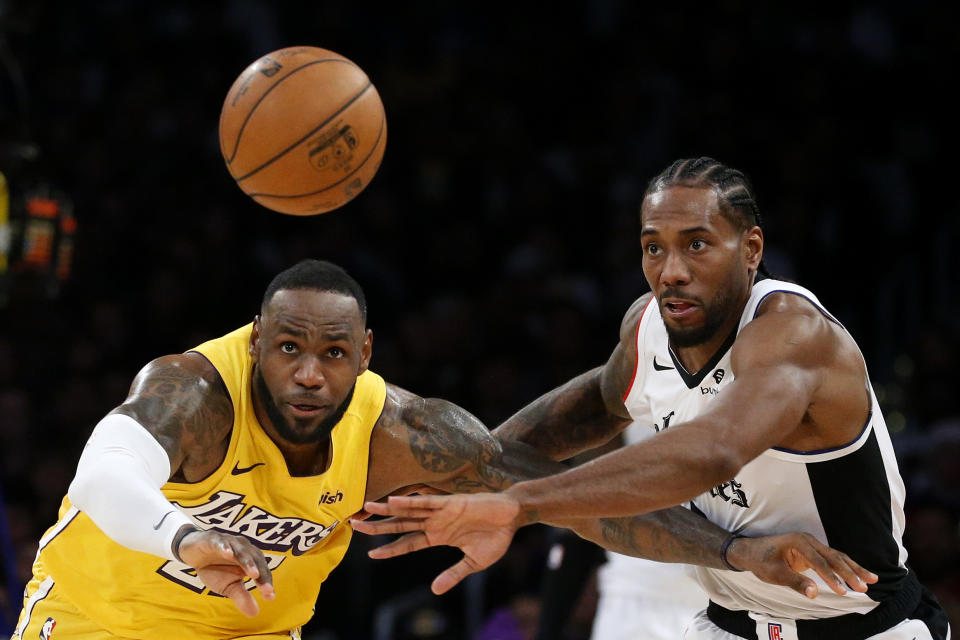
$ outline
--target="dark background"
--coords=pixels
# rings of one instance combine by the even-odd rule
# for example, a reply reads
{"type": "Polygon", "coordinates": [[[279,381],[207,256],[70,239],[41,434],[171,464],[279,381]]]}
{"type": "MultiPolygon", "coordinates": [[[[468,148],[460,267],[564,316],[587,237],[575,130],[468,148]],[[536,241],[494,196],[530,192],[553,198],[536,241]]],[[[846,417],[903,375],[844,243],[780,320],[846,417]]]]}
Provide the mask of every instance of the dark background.
{"type": "MultiPolygon", "coordinates": [[[[39,536],[53,521],[84,441],[98,419],[121,401],[135,372],[154,356],[182,351],[251,320],[270,277],[304,256],[329,259],[346,267],[366,289],[375,341],[372,367],[396,385],[463,404],[492,427],[541,393],[606,359],[628,304],[645,290],[638,249],[638,202],[647,181],[676,158],[708,154],[745,171],[754,181],[765,223],[768,267],[811,288],[859,341],[886,414],[908,488],[907,543],[913,567],[955,613],[960,605],[960,421],[952,381],[958,348],[956,104],[951,92],[957,61],[957,9],[924,2],[867,2],[816,9],[753,9],[745,2],[648,6],[616,0],[559,4],[269,2],[265,0],[68,3],[0,0],[0,168],[9,180],[14,216],[31,189],[53,187],[72,202],[78,224],[72,273],[55,292],[43,276],[15,269],[1,276],[5,300],[0,312],[0,476],[5,499],[4,566],[17,593],[27,579],[39,536]],[[300,44],[331,48],[363,66],[384,99],[389,126],[386,156],[373,183],[349,205],[326,215],[297,219],[268,211],[248,199],[233,183],[218,152],[217,122],[223,98],[238,72],[267,51],[300,44]]],[[[490,571],[476,592],[417,602],[416,594],[453,555],[436,552],[377,564],[362,557],[370,542],[358,535],[346,561],[324,586],[309,633],[316,638],[370,637],[375,616],[392,597],[414,594],[396,638],[465,638],[463,601],[480,603],[483,617],[521,595],[537,595],[549,532],[536,527],[523,530],[509,559],[490,571]]],[[[19,609],[16,593],[0,597],[0,608],[19,609]]]]}

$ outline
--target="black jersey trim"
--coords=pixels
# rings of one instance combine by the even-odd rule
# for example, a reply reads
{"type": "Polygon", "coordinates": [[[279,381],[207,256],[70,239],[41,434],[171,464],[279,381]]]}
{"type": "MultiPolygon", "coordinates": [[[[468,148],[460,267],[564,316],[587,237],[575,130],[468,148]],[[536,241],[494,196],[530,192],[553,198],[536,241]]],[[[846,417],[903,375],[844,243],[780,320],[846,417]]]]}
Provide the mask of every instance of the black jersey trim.
{"type": "Polygon", "coordinates": [[[668,351],[671,358],[676,367],[677,372],[689,389],[693,389],[700,385],[703,380],[715,367],[732,346],[735,341],[739,331],[739,327],[735,327],[731,333],[706,364],[698,371],[692,374],[687,371],[676,356],[671,346],[668,345],[668,351]]]}
{"type": "MultiPolygon", "coordinates": [[[[911,615],[921,603],[923,589],[914,575],[910,572],[896,595],[865,614],[851,613],[833,617],[814,619],[796,619],[797,636],[798,640],[849,640],[853,638],[868,638],[892,628],[911,615]]],[[[707,609],[707,617],[720,629],[743,638],[758,640],[756,630],[757,624],[745,610],[730,610],[710,600],[707,609]]]]}
{"type": "Polygon", "coordinates": [[[826,543],[836,549],[841,549],[860,565],[868,568],[879,576],[878,582],[868,586],[867,596],[876,601],[886,601],[899,591],[908,571],[900,563],[900,547],[894,535],[893,511],[890,480],[877,434],[874,429],[859,449],[841,457],[804,464],[807,474],[817,514],[826,536],[826,543]]]}
{"type": "Polygon", "coordinates": [[[864,435],[871,423],[873,410],[871,408],[868,412],[867,418],[863,427],[855,437],[850,442],[837,446],[824,449],[809,451],[802,451],[781,447],[770,447],[775,450],[795,455],[807,456],[811,456],[835,452],[851,446],[857,443],[864,435]]]}

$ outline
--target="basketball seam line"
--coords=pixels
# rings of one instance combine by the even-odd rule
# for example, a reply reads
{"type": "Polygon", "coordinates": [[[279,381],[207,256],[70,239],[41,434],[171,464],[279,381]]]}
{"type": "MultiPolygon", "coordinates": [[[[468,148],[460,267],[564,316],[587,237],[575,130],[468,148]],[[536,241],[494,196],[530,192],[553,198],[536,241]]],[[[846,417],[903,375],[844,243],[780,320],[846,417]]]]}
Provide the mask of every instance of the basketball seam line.
{"type": "Polygon", "coordinates": [[[339,185],[352,176],[361,169],[372,155],[379,145],[382,138],[385,127],[385,117],[383,117],[376,141],[367,154],[354,170],[336,182],[322,189],[315,191],[306,193],[289,195],[278,195],[263,193],[254,193],[248,194],[251,198],[258,197],[264,197],[284,199],[305,197],[315,195],[331,189],[339,185]]]}
{"type": "Polygon", "coordinates": [[[293,69],[284,76],[279,79],[263,93],[250,108],[237,134],[235,141],[234,148],[230,156],[226,161],[229,165],[235,158],[238,150],[241,137],[249,120],[258,106],[267,96],[271,92],[281,83],[299,71],[312,65],[327,62],[340,62],[357,66],[350,61],[337,58],[327,58],[309,62],[293,69]]]}
{"type": "Polygon", "coordinates": [[[371,81],[366,86],[345,104],[328,118],[295,142],[260,166],[246,174],[235,179],[238,183],[255,174],[271,164],[291,150],[298,146],[337,117],[367,92],[373,86],[371,81]]]}

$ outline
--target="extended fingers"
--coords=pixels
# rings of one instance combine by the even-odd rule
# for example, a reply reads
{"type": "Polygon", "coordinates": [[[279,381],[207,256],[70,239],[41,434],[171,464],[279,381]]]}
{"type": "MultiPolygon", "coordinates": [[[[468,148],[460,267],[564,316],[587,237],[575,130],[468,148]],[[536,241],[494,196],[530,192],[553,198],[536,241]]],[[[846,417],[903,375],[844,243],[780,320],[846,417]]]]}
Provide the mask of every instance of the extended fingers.
{"type": "Polygon", "coordinates": [[[398,504],[394,502],[395,500],[418,499],[425,496],[411,496],[409,497],[391,497],[387,503],[379,502],[368,502],[364,504],[364,510],[372,514],[379,515],[399,517],[406,517],[425,518],[435,513],[436,509],[419,505],[412,505],[398,504]]]}
{"type": "Polygon", "coordinates": [[[374,521],[364,520],[355,520],[351,519],[350,523],[354,530],[370,535],[374,535],[404,533],[423,530],[425,522],[421,519],[397,518],[389,518],[387,519],[374,521]]]}
{"type": "Polygon", "coordinates": [[[272,580],[272,573],[266,558],[263,553],[245,538],[234,536],[225,536],[220,544],[228,557],[232,555],[235,561],[242,569],[245,575],[255,581],[264,599],[271,600],[275,597],[275,593],[272,580]]]}
{"type": "Polygon", "coordinates": [[[425,534],[419,532],[406,535],[392,542],[373,549],[368,552],[368,556],[375,559],[382,559],[394,557],[414,552],[431,546],[429,543],[425,534]]]}
{"type": "Polygon", "coordinates": [[[830,566],[843,582],[852,589],[859,592],[866,592],[869,584],[875,583],[878,579],[877,575],[865,569],[844,553],[831,548],[823,544],[811,536],[808,541],[813,548],[828,562],[830,566]]]}
{"type": "Polygon", "coordinates": [[[805,565],[811,567],[836,594],[843,595],[847,592],[844,583],[838,576],[830,563],[813,545],[808,542],[793,546],[788,551],[789,562],[795,570],[802,571],[805,565]]]}

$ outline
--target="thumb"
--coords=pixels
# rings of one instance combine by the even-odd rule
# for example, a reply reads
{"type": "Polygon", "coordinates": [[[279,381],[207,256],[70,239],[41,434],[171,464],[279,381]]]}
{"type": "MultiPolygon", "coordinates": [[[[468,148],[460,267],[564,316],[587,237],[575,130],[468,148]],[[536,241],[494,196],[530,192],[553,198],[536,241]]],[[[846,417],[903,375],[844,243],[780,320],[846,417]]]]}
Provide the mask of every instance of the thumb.
{"type": "Polygon", "coordinates": [[[789,587],[808,598],[813,599],[817,596],[819,591],[817,585],[809,578],[799,573],[794,572],[790,572],[790,576],[784,584],[789,587]]]}
{"type": "Polygon", "coordinates": [[[459,562],[445,570],[435,579],[431,585],[431,589],[435,595],[440,595],[448,591],[458,584],[469,575],[476,572],[479,569],[472,567],[466,556],[459,562]]]}

